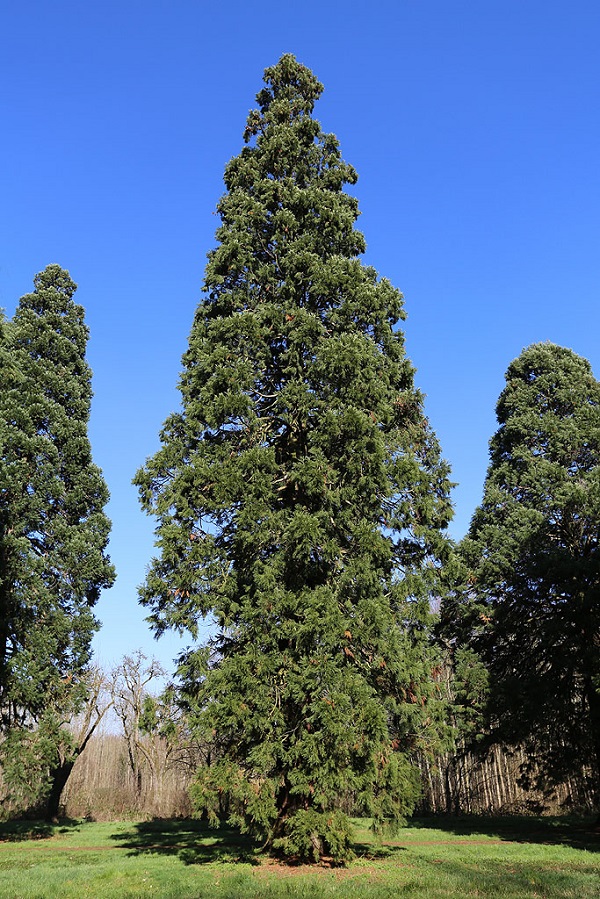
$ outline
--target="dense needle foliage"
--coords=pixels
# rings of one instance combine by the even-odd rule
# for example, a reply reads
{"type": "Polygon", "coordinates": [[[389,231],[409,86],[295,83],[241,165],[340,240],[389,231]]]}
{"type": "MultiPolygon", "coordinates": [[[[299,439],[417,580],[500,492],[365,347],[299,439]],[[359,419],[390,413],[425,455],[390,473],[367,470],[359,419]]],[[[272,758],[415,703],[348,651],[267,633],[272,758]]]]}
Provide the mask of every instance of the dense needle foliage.
{"type": "Polygon", "coordinates": [[[57,765],[66,739],[60,725],[75,709],[84,691],[84,676],[90,657],[90,643],[98,624],[92,612],[101,590],[113,582],[115,573],[105,554],[110,524],[103,511],[109,495],[100,471],[92,462],[87,430],[91,396],[91,372],[84,358],[88,334],[82,307],[73,302],[76,285],[59,265],[51,265],[35,277],[35,291],[22,297],[12,321],[4,323],[2,346],[0,460],[0,727],[5,738],[2,744],[6,776],[30,791],[32,797],[49,786],[48,771],[57,765]]]}
{"type": "Polygon", "coordinates": [[[447,627],[456,627],[461,643],[476,651],[487,672],[489,688],[489,723],[494,737],[510,744],[523,743],[529,750],[533,769],[558,782],[588,764],[599,797],[600,751],[600,388],[587,361],[568,349],[547,342],[530,346],[509,366],[497,407],[498,429],[491,441],[491,457],[482,501],[460,550],[468,572],[466,588],[443,609],[447,627]]]}
{"type": "Polygon", "coordinates": [[[157,552],[140,595],[158,632],[170,627],[196,635],[200,620],[210,614],[217,632],[207,649],[190,653],[181,668],[196,725],[214,744],[214,764],[198,773],[196,805],[215,822],[221,812],[286,853],[316,858],[326,851],[341,861],[349,853],[348,826],[338,804],[347,796],[376,820],[400,818],[414,806],[419,780],[408,759],[414,748],[436,739],[439,710],[432,678],[433,659],[428,637],[429,601],[447,545],[444,531],[450,515],[448,471],[424,414],[398,323],[404,316],[401,293],[358,260],[366,245],[356,228],[357,202],[343,187],[356,182],[356,172],[342,160],[335,136],[323,132],[311,112],[323,88],[312,73],[288,54],[265,72],[265,86],[248,118],[243,151],[226,166],[217,247],[209,255],[202,300],[196,312],[180,383],[182,409],[168,419],[161,434],[162,447],[136,476],[144,509],[157,517],[157,552]]]}

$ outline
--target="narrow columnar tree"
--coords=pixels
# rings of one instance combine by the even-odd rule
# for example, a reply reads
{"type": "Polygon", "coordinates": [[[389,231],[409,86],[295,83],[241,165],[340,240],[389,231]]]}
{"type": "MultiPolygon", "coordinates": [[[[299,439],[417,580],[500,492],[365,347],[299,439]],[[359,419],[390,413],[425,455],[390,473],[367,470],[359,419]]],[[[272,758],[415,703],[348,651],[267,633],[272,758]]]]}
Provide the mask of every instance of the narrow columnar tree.
{"type": "Polygon", "coordinates": [[[35,291],[21,298],[14,317],[6,327],[4,364],[2,368],[2,442],[0,464],[0,721],[4,735],[3,753],[12,752],[18,768],[25,759],[24,747],[32,745],[31,729],[38,735],[34,753],[47,752],[49,770],[53,768],[52,752],[63,720],[71,715],[85,691],[85,673],[89,663],[91,638],[99,625],[92,611],[102,588],[112,585],[115,573],[105,553],[110,524],[103,510],[109,495],[100,471],[92,462],[87,432],[91,395],[91,372],[84,358],[88,336],[83,309],[72,300],[77,287],[61,267],[52,264],[34,278],[35,291]]]}
{"type": "Polygon", "coordinates": [[[529,346],[509,367],[497,407],[498,429],[491,441],[491,457],[481,506],[477,509],[461,549],[468,571],[466,588],[445,608],[444,617],[457,623],[461,641],[474,648],[487,669],[489,689],[489,721],[492,737],[512,743],[525,743],[534,768],[558,783],[587,764],[592,769],[594,789],[600,800],[600,512],[600,387],[587,361],[570,350],[547,342],[529,346]]]}
{"type": "Polygon", "coordinates": [[[356,172],[342,160],[335,136],[323,132],[311,112],[323,88],[312,73],[288,54],[265,72],[265,86],[247,120],[244,149],[226,167],[216,248],[209,254],[203,297],[195,316],[180,382],[182,409],[168,419],[161,434],[162,447],[136,476],[144,509],[157,517],[157,554],[140,595],[158,632],[170,627],[196,636],[200,619],[210,614],[218,631],[207,650],[190,654],[183,666],[188,700],[205,735],[213,735],[219,762],[200,772],[194,794],[199,808],[214,818],[227,795],[232,819],[288,853],[316,857],[326,850],[341,860],[348,852],[347,825],[338,808],[340,798],[351,795],[370,816],[397,819],[412,808],[419,788],[408,757],[419,743],[433,738],[436,713],[428,638],[429,599],[447,546],[444,532],[450,513],[448,471],[424,413],[398,323],[404,316],[401,293],[358,258],[366,246],[355,226],[358,202],[343,187],[356,182],[356,172]]]}

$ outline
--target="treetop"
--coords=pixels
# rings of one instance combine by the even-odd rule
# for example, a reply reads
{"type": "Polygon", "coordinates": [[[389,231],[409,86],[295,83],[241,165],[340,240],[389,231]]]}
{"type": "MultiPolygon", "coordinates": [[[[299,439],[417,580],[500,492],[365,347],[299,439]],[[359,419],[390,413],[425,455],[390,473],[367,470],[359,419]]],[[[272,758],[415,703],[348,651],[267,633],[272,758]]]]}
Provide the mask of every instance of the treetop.
{"type": "Polygon", "coordinates": [[[590,405],[596,406],[600,400],[597,385],[589,361],[569,349],[547,341],[533,344],[525,348],[518,357],[511,362],[506,373],[506,385],[499,398],[496,409],[498,422],[502,425],[518,413],[529,417],[535,408],[538,413],[555,412],[563,418],[590,405]],[[586,403],[582,403],[582,392],[589,395],[586,403]]]}
{"type": "MultiPolygon", "coordinates": [[[[256,99],[262,115],[270,117],[273,121],[287,121],[302,114],[310,115],[323,90],[323,86],[309,69],[297,61],[293,54],[288,53],[283,55],[276,65],[266,68],[263,78],[267,86],[257,94],[256,99]]],[[[254,133],[249,118],[246,140],[254,133]]]]}
{"type": "Polygon", "coordinates": [[[38,273],[34,278],[34,284],[36,291],[39,291],[51,288],[71,298],[77,289],[77,285],[73,282],[68,271],[61,268],[57,263],[47,265],[43,271],[38,273]]]}

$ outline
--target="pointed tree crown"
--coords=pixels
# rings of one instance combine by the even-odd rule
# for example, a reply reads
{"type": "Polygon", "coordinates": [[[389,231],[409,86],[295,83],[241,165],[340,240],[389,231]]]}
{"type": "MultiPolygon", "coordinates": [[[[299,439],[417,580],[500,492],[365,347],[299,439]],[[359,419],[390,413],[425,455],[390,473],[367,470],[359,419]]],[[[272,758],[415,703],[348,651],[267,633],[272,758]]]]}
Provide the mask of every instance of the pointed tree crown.
{"type": "Polygon", "coordinates": [[[168,419],[161,434],[161,449],[135,477],[145,509],[158,517],[157,553],[140,594],[159,633],[169,626],[197,635],[201,616],[210,614],[219,628],[207,652],[190,653],[182,670],[199,726],[219,739],[220,768],[204,772],[198,801],[210,814],[220,790],[229,790],[236,820],[293,854],[317,851],[327,843],[341,858],[348,848],[347,835],[334,813],[340,794],[355,791],[370,815],[399,817],[414,802],[416,779],[405,751],[434,703],[427,629],[430,592],[447,545],[443,532],[450,514],[448,471],[426,418],[397,323],[403,316],[402,294],[357,258],[364,250],[364,238],[355,228],[358,202],[343,189],[356,181],[355,169],[343,162],[336,137],[324,133],[311,114],[322,85],[289,54],[265,73],[265,84],[248,119],[243,150],[225,168],[226,193],[217,205],[221,221],[206,269],[204,297],[196,310],[180,383],[183,408],[168,419]],[[423,704],[403,701],[420,690],[423,704]]]}

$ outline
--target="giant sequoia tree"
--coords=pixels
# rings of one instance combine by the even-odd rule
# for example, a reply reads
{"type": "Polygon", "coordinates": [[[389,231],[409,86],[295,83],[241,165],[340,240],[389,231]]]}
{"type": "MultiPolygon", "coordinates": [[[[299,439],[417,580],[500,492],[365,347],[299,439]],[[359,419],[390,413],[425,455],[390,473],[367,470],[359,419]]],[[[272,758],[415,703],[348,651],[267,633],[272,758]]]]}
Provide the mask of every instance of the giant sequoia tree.
{"type": "Polygon", "coordinates": [[[588,362],[567,349],[548,343],[531,345],[509,366],[497,409],[499,427],[491,442],[491,457],[481,506],[477,509],[461,551],[471,574],[460,606],[448,604],[445,615],[467,625],[467,641],[479,654],[489,673],[490,704],[488,708],[493,736],[513,743],[522,742],[529,748],[533,766],[557,782],[586,764],[591,766],[599,799],[600,750],[600,384],[594,379],[588,362]]]}
{"type": "Polygon", "coordinates": [[[227,165],[216,248],[209,255],[203,297],[195,316],[180,382],[182,409],[168,419],[161,434],[162,447],[136,476],[144,509],[158,517],[157,552],[141,594],[157,632],[169,627],[196,633],[201,617],[211,614],[219,631],[205,652],[191,653],[182,669],[198,726],[215,741],[217,762],[199,774],[195,801],[214,819],[227,802],[232,819],[286,852],[316,857],[325,850],[342,859],[348,848],[345,819],[336,809],[341,797],[352,794],[370,816],[398,818],[413,806],[418,787],[407,757],[419,742],[433,738],[436,711],[427,634],[430,595],[447,542],[443,532],[450,514],[448,472],[425,416],[397,323],[404,317],[401,293],[357,259],[364,250],[363,236],[354,229],[358,203],[342,189],[357,180],[354,170],[342,160],[335,136],[323,132],[311,112],[323,88],[311,72],[288,54],[265,72],[265,86],[248,118],[243,151],[227,165]]]}
{"type": "Polygon", "coordinates": [[[103,511],[109,495],[100,471],[92,462],[87,430],[91,396],[91,372],[84,358],[88,334],[82,307],[72,300],[76,287],[66,271],[53,264],[35,277],[35,291],[21,298],[13,319],[5,325],[1,374],[0,491],[0,727],[5,736],[2,747],[7,772],[27,782],[27,754],[52,772],[47,788],[59,767],[58,744],[64,741],[60,723],[74,711],[85,690],[84,675],[89,662],[91,639],[98,625],[92,611],[102,589],[114,581],[114,571],[105,554],[110,524],[103,511]]]}

